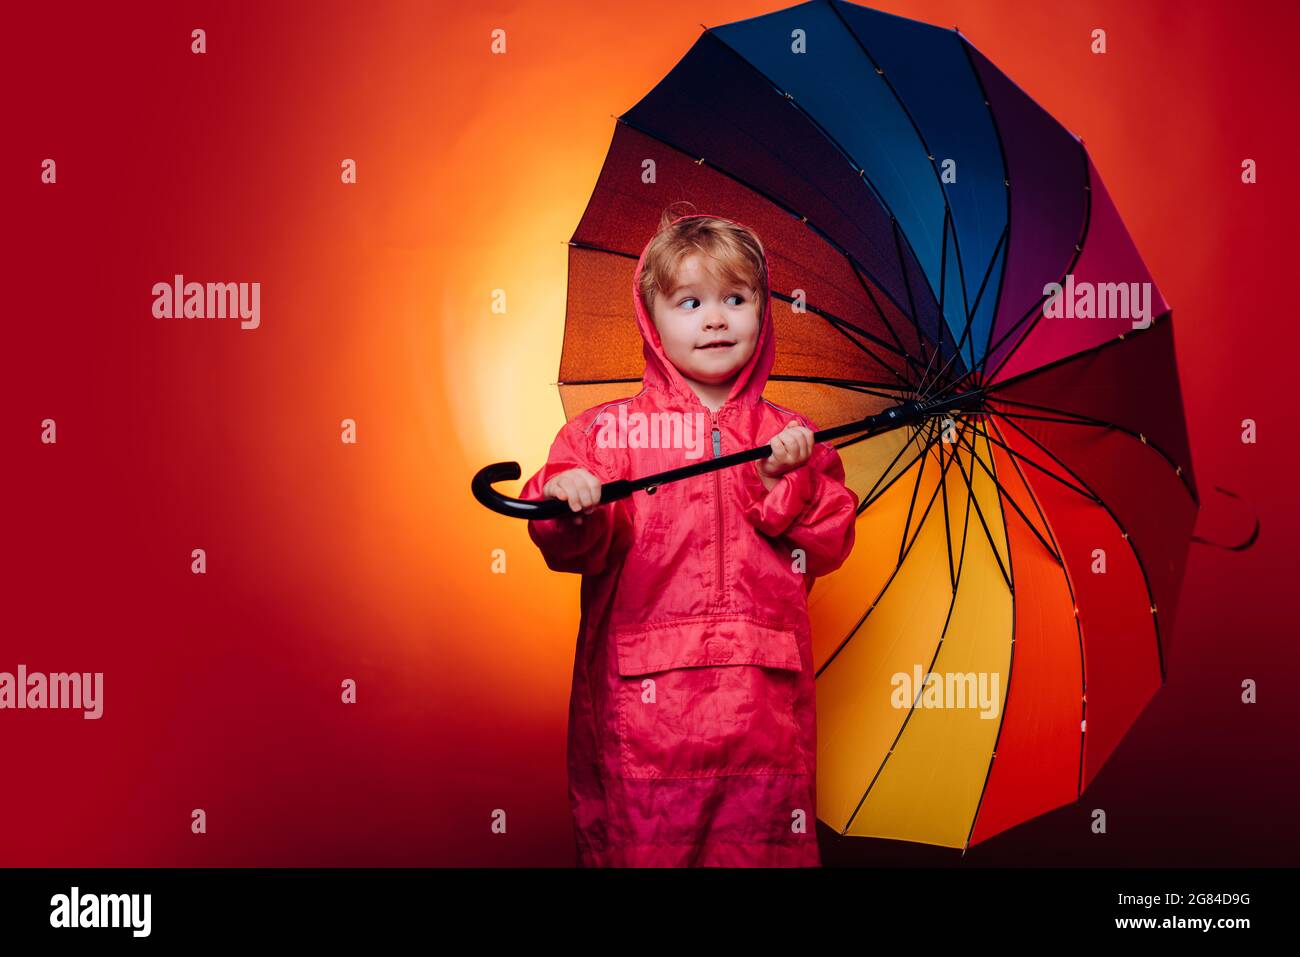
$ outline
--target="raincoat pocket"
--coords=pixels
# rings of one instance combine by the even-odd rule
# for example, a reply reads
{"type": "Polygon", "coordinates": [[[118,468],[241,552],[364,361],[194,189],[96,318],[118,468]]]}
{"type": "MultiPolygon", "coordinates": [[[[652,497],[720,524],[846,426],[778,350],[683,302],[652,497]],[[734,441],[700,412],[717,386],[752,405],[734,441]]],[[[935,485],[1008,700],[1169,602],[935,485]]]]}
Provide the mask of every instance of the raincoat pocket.
{"type": "Polygon", "coordinates": [[[692,778],[731,775],[807,773],[795,711],[796,683],[802,670],[799,647],[793,631],[743,615],[716,615],[614,629],[618,660],[618,718],[622,773],[627,778],[692,778]]]}

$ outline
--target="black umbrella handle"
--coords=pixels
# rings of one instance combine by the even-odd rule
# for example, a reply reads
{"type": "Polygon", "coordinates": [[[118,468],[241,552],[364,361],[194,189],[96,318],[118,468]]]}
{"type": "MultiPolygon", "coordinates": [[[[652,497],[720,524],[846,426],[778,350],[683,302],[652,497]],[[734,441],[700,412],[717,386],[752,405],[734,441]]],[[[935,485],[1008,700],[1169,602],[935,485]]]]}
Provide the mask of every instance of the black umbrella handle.
{"type": "MultiPolygon", "coordinates": [[[[565,513],[575,514],[566,501],[553,498],[530,500],[509,497],[495,490],[492,486],[496,482],[517,480],[522,476],[519,462],[496,462],[477,471],[471,483],[474,496],[484,506],[503,515],[531,520],[553,519],[565,513]]],[[[623,480],[602,484],[600,504],[627,497],[638,487],[635,483],[623,480]]]]}
{"type": "MultiPolygon", "coordinates": [[[[503,515],[531,520],[553,519],[566,514],[576,514],[566,501],[553,498],[530,500],[509,497],[495,490],[493,483],[520,479],[522,470],[517,462],[499,462],[481,468],[472,479],[471,487],[475,498],[486,507],[503,515]]],[[[924,401],[911,400],[863,419],[814,432],[814,443],[859,433],[881,434],[906,425],[915,424],[938,412],[976,404],[983,396],[983,388],[955,396],[924,401]]],[[[600,504],[620,500],[640,489],[652,495],[660,485],[750,461],[769,457],[772,453],[771,444],[766,444],[749,449],[631,480],[618,480],[601,485],[600,504]]]]}

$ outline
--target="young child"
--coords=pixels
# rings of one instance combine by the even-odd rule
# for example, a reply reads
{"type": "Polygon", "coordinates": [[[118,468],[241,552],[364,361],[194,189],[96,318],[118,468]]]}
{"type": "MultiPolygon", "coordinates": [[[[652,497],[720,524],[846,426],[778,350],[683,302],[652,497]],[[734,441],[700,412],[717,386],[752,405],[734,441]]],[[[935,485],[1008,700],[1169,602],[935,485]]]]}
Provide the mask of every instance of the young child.
{"type": "Polygon", "coordinates": [[[529,533],[552,570],[582,574],[581,613],[569,716],[569,789],[580,866],[820,866],[815,824],[815,697],[807,596],[815,578],[839,568],[852,549],[858,497],[845,486],[842,462],[832,445],[812,442],[813,422],[762,397],[776,349],[765,255],[757,235],[738,222],[700,214],[674,217],[667,211],[636,266],[632,293],[647,365],[639,394],[589,409],[561,428],[544,467],[525,484],[522,497],[563,499],[571,512],[557,519],[529,521],[529,533]],[[766,443],[773,447],[771,457],[667,484],[611,503],[598,504],[601,483],[650,474],[766,443]]]}

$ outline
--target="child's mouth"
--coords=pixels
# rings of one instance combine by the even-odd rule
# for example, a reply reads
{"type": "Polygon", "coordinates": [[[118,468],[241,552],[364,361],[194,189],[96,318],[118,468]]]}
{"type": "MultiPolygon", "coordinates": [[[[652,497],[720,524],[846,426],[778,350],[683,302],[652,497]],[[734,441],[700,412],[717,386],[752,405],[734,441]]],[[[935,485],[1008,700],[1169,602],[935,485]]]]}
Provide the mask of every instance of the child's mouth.
{"type": "Polygon", "coordinates": [[[730,348],[735,343],[729,342],[722,342],[718,343],[712,343],[704,346],[696,347],[698,348],[708,350],[718,350],[730,348]]]}

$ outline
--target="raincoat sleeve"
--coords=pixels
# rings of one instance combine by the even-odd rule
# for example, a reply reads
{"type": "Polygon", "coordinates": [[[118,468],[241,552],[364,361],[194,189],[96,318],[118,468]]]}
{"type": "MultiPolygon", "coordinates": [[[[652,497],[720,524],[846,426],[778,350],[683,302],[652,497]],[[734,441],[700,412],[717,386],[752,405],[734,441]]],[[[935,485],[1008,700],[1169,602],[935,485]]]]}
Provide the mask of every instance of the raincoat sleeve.
{"type": "Polygon", "coordinates": [[[806,558],[805,573],[814,577],[828,574],[841,566],[853,549],[858,497],[845,483],[845,471],[838,451],[829,443],[816,443],[808,462],[782,475],[768,492],[753,461],[739,467],[742,503],[746,519],[760,532],[785,544],[790,550],[803,549],[806,558]]]}
{"type": "MultiPolygon", "coordinates": [[[[597,505],[591,514],[570,513],[554,519],[528,521],[529,536],[541,551],[548,567],[555,571],[595,575],[605,571],[610,557],[631,538],[631,519],[627,511],[627,500],[623,499],[613,503],[597,505]]],[[[585,430],[579,422],[587,417],[583,416],[566,424],[560,431],[551,447],[546,464],[524,485],[520,498],[542,499],[544,485],[555,475],[573,468],[583,468],[595,475],[603,484],[620,478],[620,460],[615,449],[596,448],[591,431],[585,430]]]]}

